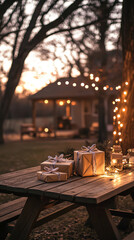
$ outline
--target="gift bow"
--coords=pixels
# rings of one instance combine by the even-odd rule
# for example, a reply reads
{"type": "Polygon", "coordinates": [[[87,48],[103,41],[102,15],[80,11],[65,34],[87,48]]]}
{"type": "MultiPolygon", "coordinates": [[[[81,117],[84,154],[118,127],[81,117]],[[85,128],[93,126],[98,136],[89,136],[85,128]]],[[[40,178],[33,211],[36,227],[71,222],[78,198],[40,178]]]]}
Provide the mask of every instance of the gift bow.
{"type": "Polygon", "coordinates": [[[56,163],[57,162],[66,162],[67,159],[63,158],[65,156],[62,154],[58,156],[56,154],[55,157],[49,156],[48,157],[48,161],[56,163]]]}
{"type": "Polygon", "coordinates": [[[46,172],[44,173],[52,173],[57,174],[58,172],[56,171],[60,168],[56,167],[58,168],[48,167],[44,167],[44,169],[46,172]]]}
{"type": "Polygon", "coordinates": [[[87,146],[83,146],[80,148],[84,151],[91,152],[98,151],[97,147],[96,149],[96,144],[91,145],[93,146],[89,146],[85,147],[87,146]]]}
{"type": "Polygon", "coordinates": [[[58,168],[53,168],[52,166],[50,167],[44,167],[45,172],[42,172],[42,175],[50,174],[50,173],[58,175],[58,180],[60,180],[60,175],[61,177],[60,172],[58,172],[56,171],[60,168],[56,167],[58,168]]]}

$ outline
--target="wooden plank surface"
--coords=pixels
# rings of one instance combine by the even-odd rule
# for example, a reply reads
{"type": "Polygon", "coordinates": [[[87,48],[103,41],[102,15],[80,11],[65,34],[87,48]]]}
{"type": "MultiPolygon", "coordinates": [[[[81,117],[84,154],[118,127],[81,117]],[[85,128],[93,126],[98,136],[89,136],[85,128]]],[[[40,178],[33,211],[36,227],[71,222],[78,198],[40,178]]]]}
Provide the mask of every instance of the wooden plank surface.
{"type": "Polygon", "coordinates": [[[70,178],[65,182],[45,183],[38,180],[37,179],[36,173],[39,167],[30,168],[18,171],[5,174],[0,176],[0,191],[3,192],[13,193],[17,194],[21,194],[25,196],[33,194],[46,196],[50,198],[70,201],[78,203],[99,203],[108,199],[124,191],[134,187],[134,172],[123,171],[118,178],[114,180],[114,177],[104,177],[100,176],[81,178],[83,177],[74,176],[70,178]]]}

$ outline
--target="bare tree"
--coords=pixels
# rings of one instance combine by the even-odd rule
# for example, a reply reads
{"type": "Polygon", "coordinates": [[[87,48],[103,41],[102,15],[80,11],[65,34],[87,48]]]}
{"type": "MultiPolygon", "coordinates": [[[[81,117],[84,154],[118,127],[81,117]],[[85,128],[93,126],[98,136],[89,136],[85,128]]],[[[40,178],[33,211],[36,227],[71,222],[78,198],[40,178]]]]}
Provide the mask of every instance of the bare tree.
{"type": "Polygon", "coordinates": [[[5,0],[0,8],[2,14],[1,23],[1,29],[0,40],[6,44],[10,44],[11,53],[10,54],[12,59],[5,91],[2,97],[0,104],[0,143],[4,143],[3,134],[3,125],[12,99],[15,91],[15,89],[19,82],[24,66],[25,60],[30,52],[39,44],[45,39],[54,34],[61,32],[67,31],[68,27],[66,24],[66,19],[79,7],[83,0],[72,0],[67,3],[63,0],[46,0],[32,1],[28,0],[14,1],[9,1],[5,0]],[[4,3],[7,6],[4,10],[4,3]]]}

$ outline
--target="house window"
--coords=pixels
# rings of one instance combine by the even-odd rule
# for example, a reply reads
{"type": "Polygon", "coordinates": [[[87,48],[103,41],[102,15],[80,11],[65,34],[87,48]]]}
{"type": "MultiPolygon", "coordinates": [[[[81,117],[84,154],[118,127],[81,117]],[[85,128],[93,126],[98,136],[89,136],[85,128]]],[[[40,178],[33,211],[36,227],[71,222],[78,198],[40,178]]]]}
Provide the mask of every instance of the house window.
{"type": "Polygon", "coordinates": [[[94,116],[98,116],[98,101],[96,100],[94,100],[92,104],[92,113],[94,116]]]}

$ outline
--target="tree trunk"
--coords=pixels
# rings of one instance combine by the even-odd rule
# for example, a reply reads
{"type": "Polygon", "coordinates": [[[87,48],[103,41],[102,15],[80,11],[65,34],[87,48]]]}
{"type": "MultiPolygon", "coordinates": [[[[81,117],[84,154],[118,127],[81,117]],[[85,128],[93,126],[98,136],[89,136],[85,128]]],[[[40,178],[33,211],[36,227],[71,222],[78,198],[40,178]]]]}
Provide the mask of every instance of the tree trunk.
{"type": "Polygon", "coordinates": [[[24,62],[28,54],[29,53],[26,53],[22,55],[13,60],[11,68],[9,74],[5,92],[1,99],[0,106],[0,144],[4,143],[3,130],[4,122],[6,118],[10,105],[12,99],[16,88],[19,82],[23,68],[24,64],[24,62]]]}
{"type": "Polygon", "coordinates": [[[123,151],[125,154],[128,148],[134,148],[134,1],[132,0],[128,1],[124,0],[123,4],[122,25],[122,40],[124,64],[123,65],[123,83],[122,85],[121,108],[125,107],[126,110],[124,116],[122,112],[121,110],[121,117],[123,121],[122,141],[122,145],[123,151]],[[125,97],[123,92],[126,91],[127,93],[127,97],[126,95],[125,97]],[[124,105],[124,97],[127,101],[124,105]],[[125,82],[128,82],[128,85],[126,86],[125,82]]]}
{"type": "MultiPolygon", "coordinates": [[[[98,95],[99,107],[99,131],[98,142],[99,142],[103,143],[107,138],[107,130],[105,118],[105,106],[104,104],[105,96],[103,88],[104,84],[105,86],[106,76],[106,70],[105,72],[107,61],[107,54],[105,44],[106,36],[106,32],[108,28],[107,21],[107,19],[106,19],[100,23],[99,31],[100,33],[99,47],[100,51],[101,66],[100,79],[99,96],[98,95]]],[[[105,12],[105,10],[106,6],[103,8],[102,6],[102,17],[105,12]]],[[[105,2],[104,5],[106,4],[105,2]]]]}

